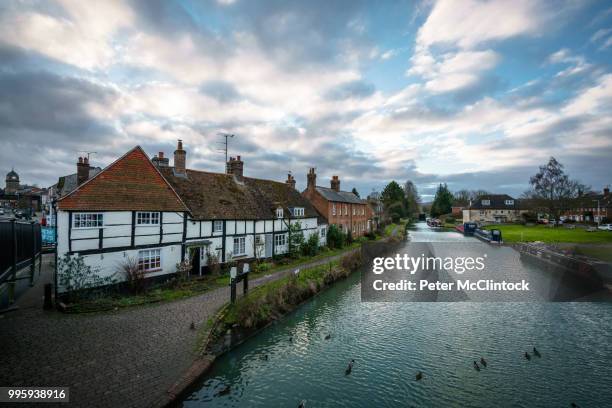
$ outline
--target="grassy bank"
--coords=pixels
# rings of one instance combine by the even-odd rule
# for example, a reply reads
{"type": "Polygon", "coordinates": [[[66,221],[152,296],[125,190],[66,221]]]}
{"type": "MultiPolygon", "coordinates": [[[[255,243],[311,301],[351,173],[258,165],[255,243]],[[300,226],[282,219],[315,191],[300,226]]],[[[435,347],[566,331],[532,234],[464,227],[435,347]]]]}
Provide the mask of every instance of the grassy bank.
{"type": "Polygon", "coordinates": [[[602,231],[588,232],[584,229],[579,228],[571,229],[563,227],[557,227],[553,228],[543,225],[526,226],[522,225],[493,225],[485,227],[487,229],[498,229],[502,231],[502,237],[504,241],[509,243],[516,242],[527,242],[540,241],[548,243],[591,243],[595,244],[608,243],[612,243],[612,232],[608,231],[602,231]]]}
{"type": "Polygon", "coordinates": [[[240,298],[233,304],[229,305],[224,311],[215,327],[213,338],[225,334],[228,329],[243,331],[251,331],[262,327],[292,310],[298,305],[310,298],[337,280],[345,278],[352,272],[358,269],[362,265],[361,252],[356,252],[344,256],[341,260],[333,261],[329,263],[300,271],[298,275],[290,275],[260,286],[250,291],[248,296],[240,298]]]}

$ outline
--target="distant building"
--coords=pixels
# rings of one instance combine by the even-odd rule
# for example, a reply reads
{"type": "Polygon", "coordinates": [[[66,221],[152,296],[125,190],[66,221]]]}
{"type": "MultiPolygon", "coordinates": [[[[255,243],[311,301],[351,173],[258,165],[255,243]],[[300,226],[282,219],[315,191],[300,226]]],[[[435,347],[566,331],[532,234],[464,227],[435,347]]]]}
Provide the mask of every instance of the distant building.
{"type": "Polygon", "coordinates": [[[380,224],[384,221],[384,206],[380,198],[380,193],[376,191],[372,191],[367,197],[366,201],[367,201],[371,210],[372,214],[372,228],[377,229],[380,224]]]}
{"type": "Polygon", "coordinates": [[[20,184],[20,178],[17,172],[13,169],[5,176],[5,188],[0,191],[0,207],[11,209],[21,208],[19,209],[29,210],[33,212],[40,211],[42,207],[42,196],[46,194],[46,190],[33,186],[20,184]]]}
{"type": "Polygon", "coordinates": [[[467,209],[469,206],[469,202],[466,202],[462,200],[454,200],[451,207],[451,215],[456,218],[461,217],[462,217],[463,213],[463,210],[467,209]]]}
{"type": "Polygon", "coordinates": [[[600,222],[612,219],[612,196],[609,187],[605,187],[602,193],[600,194],[593,192],[581,196],[570,201],[569,208],[563,212],[562,218],[580,222],[600,222]]]}
{"type": "Polygon", "coordinates": [[[372,229],[371,222],[372,216],[372,212],[366,200],[362,200],[352,192],[344,191],[340,190],[340,180],[337,176],[333,176],[330,182],[330,188],[317,186],[315,169],[311,168],[307,175],[307,188],[302,193],[327,220],[331,224],[338,226],[344,233],[350,233],[355,237],[364,235],[372,229]]]}
{"type": "Polygon", "coordinates": [[[521,215],[528,210],[520,208],[518,200],[506,194],[490,194],[481,196],[462,211],[463,217],[463,222],[498,223],[509,223],[521,220],[521,215]]]}

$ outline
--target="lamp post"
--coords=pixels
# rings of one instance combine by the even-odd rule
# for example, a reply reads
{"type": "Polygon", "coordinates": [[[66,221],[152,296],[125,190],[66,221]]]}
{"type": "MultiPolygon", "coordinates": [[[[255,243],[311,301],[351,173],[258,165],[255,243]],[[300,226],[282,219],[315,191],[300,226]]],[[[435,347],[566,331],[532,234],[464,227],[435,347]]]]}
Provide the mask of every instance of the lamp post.
{"type": "Polygon", "coordinates": [[[596,200],[592,200],[593,202],[597,202],[597,225],[599,229],[600,223],[600,200],[598,199],[596,200]]]}

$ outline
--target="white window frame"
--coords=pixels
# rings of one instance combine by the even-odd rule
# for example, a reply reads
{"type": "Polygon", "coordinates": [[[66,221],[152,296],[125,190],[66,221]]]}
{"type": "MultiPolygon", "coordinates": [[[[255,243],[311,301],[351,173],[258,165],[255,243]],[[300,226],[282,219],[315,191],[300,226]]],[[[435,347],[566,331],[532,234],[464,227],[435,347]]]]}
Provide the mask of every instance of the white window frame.
{"type": "Polygon", "coordinates": [[[276,211],[276,216],[278,219],[282,219],[284,217],[284,213],[283,208],[277,208],[276,211]]]}
{"type": "Polygon", "coordinates": [[[223,221],[221,220],[215,220],[214,219],[212,229],[214,234],[215,233],[222,232],[223,230],[223,221]]]}
{"type": "Polygon", "coordinates": [[[233,256],[237,256],[246,255],[246,236],[239,236],[233,238],[233,256]]]}
{"type": "Polygon", "coordinates": [[[335,217],[336,213],[336,203],[332,203],[332,215],[334,215],[335,217]]]}
{"type": "Polygon", "coordinates": [[[326,236],[326,228],[321,228],[320,232],[320,236],[321,238],[325,238],[326,236]]]}
{"type": "Polygon", "coordinates": [[[160,212],[137,212],[136,217],[136,225],[143,226],[160,225],[160,212]]]}
{"type": "Polygon", "coordinates": [[[280,234],[275,234],[274,238],[274,242],[276,247],[283,247],[287,245],[287,235],[286,233],[282,233],[280,234]]]}
{"type": "Polygon", "coordinates": [[[484,206],[489,206],[491,204],[490,200],[482,200],[481,203],[484,206]]]}
{"type": "Polygon", "coordinates": [[[353,205],[353,216],[357,215],[356,214],[356,209],[353,205]]]}
{"type": "Polygon", "coordinates": [[[294,217],[303,217],[304,215],[304,208],[302,207],[294,207],[293,212],[294,217]]]}
{"type": "Polygon", "coordinates": [[[348,207],[345,203],[344,205],[344,214],[345,216],[348,215],[348,207]]]}
{"type": "Polygon", "coordinates": [[[162,269],[162,259],[161,248],[152,248],[150,249],[139,250],[137,259],[138,263],[138,268],[146,273],[150,272],[161,271],[162,269]]]}
{"type": "Polygon", "coordinates": [[[85,213],[74,213],[72,219],[72,229],[85,229],[100,228],[104,226],[104,213],[99,212],[95,213],[83,212],[85,213]]]}
{"type": "Polygon", "coordinates": [[[362,207],[361,211],[361,215],[365,215],[365,207],[362,207]]]}
{"type": "Polygon", "coordinates": [[[510,205],[510,206],[514,205],[514,200],[505,200],[505,205],[510,205]]]}

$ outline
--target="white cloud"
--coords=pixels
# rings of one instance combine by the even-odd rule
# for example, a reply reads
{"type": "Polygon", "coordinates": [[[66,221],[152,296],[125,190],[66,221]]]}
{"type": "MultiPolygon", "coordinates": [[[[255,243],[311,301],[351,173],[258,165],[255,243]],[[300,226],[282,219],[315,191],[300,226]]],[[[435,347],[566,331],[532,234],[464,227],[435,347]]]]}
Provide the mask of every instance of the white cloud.
{"type": "Polygon", "coordinates": [[[467,0],[459,2],[451,0],[443,0],[436,2],[428,18],[418,32],[417,39],[417,45],[427,47],[437,44],[446,44],[455,45],[461,48],[472,48],[484,42],[504,39],[521,35],[536,33],[541,26],[544,16],[541,9],[535,1],[525,0],[507,0],[487,1],[467,0]]]}
{"type": "Polygon", "coordinates": [[[44,14],[33,8],[28,10],[12,9],[0,16],[0,37],[4,42],[28,49],[34,50],[54,59],[82,68],[90,70],[107,67],[113,63],[116,54],[112,36],[118,30],[131,24],[133,17],[131,9],[121,2],[117,1],[109,1],[101,2],[94,7],[87,2],[63,0],[59,2],[66,10],[68,16],[44,14]]]}

